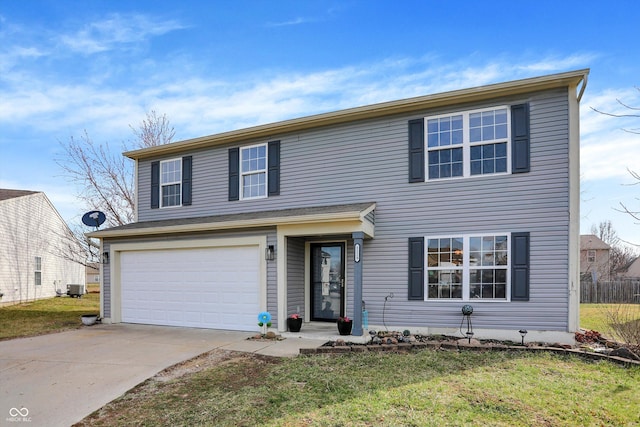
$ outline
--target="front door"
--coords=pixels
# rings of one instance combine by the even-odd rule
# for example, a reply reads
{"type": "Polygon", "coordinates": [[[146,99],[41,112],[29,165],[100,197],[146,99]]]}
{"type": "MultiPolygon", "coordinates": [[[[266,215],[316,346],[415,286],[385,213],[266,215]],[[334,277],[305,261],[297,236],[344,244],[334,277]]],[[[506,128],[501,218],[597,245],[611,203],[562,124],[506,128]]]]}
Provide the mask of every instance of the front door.
{"type": "Polygon", "coordinates": [[[311,258],[310,262],[311,280],[311,319],[315,321],[335,321],[339,317],[344,316],[345,286],[345,243],[315,243],[310,245],[311,258]]]}

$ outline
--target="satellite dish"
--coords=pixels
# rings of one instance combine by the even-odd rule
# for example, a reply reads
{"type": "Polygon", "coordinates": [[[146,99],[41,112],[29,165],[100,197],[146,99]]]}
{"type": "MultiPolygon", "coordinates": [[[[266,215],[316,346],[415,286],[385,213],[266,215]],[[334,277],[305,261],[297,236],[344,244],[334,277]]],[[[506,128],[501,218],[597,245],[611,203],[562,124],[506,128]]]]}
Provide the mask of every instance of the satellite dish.
{"type": "Polygon", "coordinates": [[[103,212],[99,211],[91,211],[84,214],[82,218],[82,222],[86,225],[91,227],[92,226],[97,228],[105,222],[107,216],[103,212]]]}

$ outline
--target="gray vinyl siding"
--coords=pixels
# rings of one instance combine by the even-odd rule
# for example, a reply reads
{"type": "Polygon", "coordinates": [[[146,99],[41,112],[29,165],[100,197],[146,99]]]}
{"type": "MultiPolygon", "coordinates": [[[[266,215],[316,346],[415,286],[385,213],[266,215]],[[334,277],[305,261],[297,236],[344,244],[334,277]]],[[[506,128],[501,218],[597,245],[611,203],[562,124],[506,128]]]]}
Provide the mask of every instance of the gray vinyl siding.
{"type": "MultiPolygon", "coordinates": [[[[139,221],[372,201],[376,202],[374,239],[365,241],[363,252],[363,295],[369,314],[369,324],[382,324],[382,309],[385,296],[393,293],[386,306],[385,320],[387,324],[445,327],[457,327],[461,319],[461,301],[408,301],[407,296],[407,238],[418,236],[527,231],[531,233],[530,268],[530,302],[471,302],[474,307],[474,328],[521,328],[563,331],[567,329],[568,315],[569,149],[568,90],[551,90],[513,98],[505,98],[479,104],[457,106],[321,128],[269,138],[281,140],[281,195],[263,199],[228,202],[227,191],[228,148],[268,141],[251,139],[243,143],[184,153],[193,156],[193,202],[191,206],[149,210],[150,160],[139,162],[139,221]],[[523,102],[530,103],[531,153],[531,171],[527,173],[408,183],[407,146],[407,120],[443,113],[523,102]]],[[[348,285],[348,308],[352,307],[352,286],[348,285]]],[[[275,312],[275,305],[270,296],[269,309],[275,312]]],[[[348,271],[348,282],[354,275],[348,271]]]]}
{"type": "Polygon", "coordinates": [[[304,316],[305,302],[305,239],[291,237],[287,239],[287,287],[288,291],[287,296],[287,315],[298,313],[304,316]]]}

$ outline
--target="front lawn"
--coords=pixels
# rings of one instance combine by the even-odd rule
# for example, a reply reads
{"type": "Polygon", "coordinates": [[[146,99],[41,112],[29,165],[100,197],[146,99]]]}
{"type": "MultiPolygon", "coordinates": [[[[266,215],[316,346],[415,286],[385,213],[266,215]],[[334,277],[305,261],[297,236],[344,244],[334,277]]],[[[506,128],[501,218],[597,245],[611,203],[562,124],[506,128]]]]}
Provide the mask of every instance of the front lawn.
{"type": "Polygon", "coordinates": [[[0,308],[0,340],[32,336],[82,327],[81,314],[99,314],[100,293],[88,293],[81,298],[57,297],[0,308]]]}
{"type": "Polygon", "coordinates": [[[640,367],[626,368],[607,362],[591,362],[576,357],[553,355],[549,353],[448,351],[423,350],[406,354],[377,353],[353,353],[341,355],[318,355],[284,359],[267,358],[250,354],[237,354],[226,357],[205,355],[189,363],[201,370],[182,375],[160,375],[149,380],[85,419],[80,425],[124,425],[309,426],[452,426],[469,425],[540,426],[638,425],[640,421],[640,367]]]}

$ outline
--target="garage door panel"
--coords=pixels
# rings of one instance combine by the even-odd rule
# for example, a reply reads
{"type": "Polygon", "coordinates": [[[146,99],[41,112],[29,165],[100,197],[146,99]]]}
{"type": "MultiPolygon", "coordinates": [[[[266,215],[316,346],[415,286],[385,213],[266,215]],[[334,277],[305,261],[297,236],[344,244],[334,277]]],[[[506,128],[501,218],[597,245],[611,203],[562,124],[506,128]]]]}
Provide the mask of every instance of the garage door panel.
{"type": "Polygon", "coordinates": [[[239,330],[257,330],[256,316],[259,311],[259,251],[256,247],[236,247],[120,252],[122,317],[123,322],[239,330]]]}

